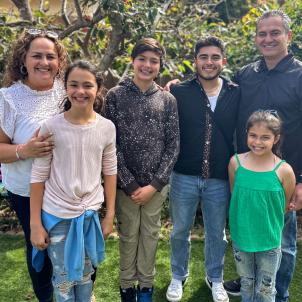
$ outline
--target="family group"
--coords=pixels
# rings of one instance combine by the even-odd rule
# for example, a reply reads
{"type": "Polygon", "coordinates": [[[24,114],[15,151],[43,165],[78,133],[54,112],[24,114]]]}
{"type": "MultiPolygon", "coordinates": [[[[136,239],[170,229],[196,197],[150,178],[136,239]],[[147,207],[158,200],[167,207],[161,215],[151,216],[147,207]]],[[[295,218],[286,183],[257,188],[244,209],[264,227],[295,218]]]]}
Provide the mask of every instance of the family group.
{"type": "Polygon", "coordinates": [[[205,281],[211,291],[214,302],[229,302],[228,294],[241,296],[242,302],[287,302],[289,297],[288,289],[294,273],[296,254],[296,211],[302,208],[302,63],[288,50],[292,37],[289,17],[279,9],[264,12],[256,21],[255,43],[261,55],[258,60],[245,66],[230,80],[220,75],[227,62],[224,43],[214,36],[207,36],[196,42],[194,53],[195,74],[186,81],[171,80],[164,89],[155,82],[164,64],[165,48],[154,38],[143,38],[136,43],[131,54],[133,76],[124,78],[112,89],[105,91],[102,77],[95,66],[86,61],[77,61],[67,65],[67,52],[55,32],[36,29],[26,29],[13,46],[7,65],[0,94],[0,158],[3,181],[11,208],[15,211],[25,234],[27,265],[36,297],[41,302],[62,301],[94,302],[93,288],[98,264],[105,258],[105,240],[112,231],[115,216],[119,238],[120,262],[120,296],[122,302],[151,302],[154,290],[155,260],[160,228],[161,210],[169,187],[169,205],[173,227],[170,240],[171,250],[171,283],[167,285],[166,300],[173,302],[181,301],[189,274],[190,234],[198,207],[202,210],[205,235],[205,281]],[[225,229],[228,220],[238,280],[223,281],[224,256],[227,244],[225,229]],[[106,215],[100,219],[97,212],[106,203],[106,215]]]}

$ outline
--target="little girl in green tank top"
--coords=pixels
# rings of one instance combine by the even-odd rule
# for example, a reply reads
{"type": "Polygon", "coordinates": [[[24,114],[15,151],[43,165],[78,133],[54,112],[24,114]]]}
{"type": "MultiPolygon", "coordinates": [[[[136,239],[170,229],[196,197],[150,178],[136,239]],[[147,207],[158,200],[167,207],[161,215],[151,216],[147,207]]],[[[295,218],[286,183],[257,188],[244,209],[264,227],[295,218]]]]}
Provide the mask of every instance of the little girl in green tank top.
{"type": "Polygon", "coordinates": [[[235,154],[231,159],[229,165],[229,176],[232,195],[229,216],[230,231],[233,244],[234,255],[237,271],[241,279],[241,294],[243,302],[274,302],[276,293],[275,286],[276,275],[281,261],[281,238],[284,221],[284,211],[294,208],[290,201],[295,188],[295,176],[291,166],[278,157],[279,153],[281,128],[281,120],[275,112],[259,110],[253,113],[247,121],[247,145],[251,151],[241,154],[235,154]]]}

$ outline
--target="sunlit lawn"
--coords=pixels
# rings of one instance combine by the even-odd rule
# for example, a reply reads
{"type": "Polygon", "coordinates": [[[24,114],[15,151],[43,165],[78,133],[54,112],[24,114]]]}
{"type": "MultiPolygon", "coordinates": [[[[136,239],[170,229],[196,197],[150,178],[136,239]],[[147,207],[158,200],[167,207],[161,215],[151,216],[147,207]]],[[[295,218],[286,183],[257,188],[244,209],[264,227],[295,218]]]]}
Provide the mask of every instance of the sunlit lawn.
{"type": "MultiPolygon", "coordinates": [[[[22,236],[0,235],[0,302],[10,302],[37,301],[33,296],[26,268],[24,254],[24,245],[22,236]]],[[[99,266],[97,280],[95,286],[95,292],[98,302],[105,301],[119,301],[118,278],[118,263],[119,259],[118,250],[118,239],[107,241],[107,257],[105,262],[99,266]]],[[[190,276],[184,294],[182,301],[199,302],[208,302],[212,301],[210,291],[206,286],[204,281],[203,250],[203,240],[197,240],[192,242],[192,250],[190,266],[190,276]]],[[[157,271],[155,285],[154,302],[160,302],[165,301],[165,293],[170,280],[169,253],[169,242],[166,240],[160,240],[157,256],[157,271]]],[[[301,255],[302,245],[299,243],[299,250],[296,273],[291,288],[290,293],[291,297],[290,302],[301,302],[302,296],[302,257],[301,255]]],[[[229,247],[226,256],[225,275],[225,279],[231,278],[236,276],[233,263],[233,260],[230,248],[229,247]]],[[[241,301],[237,298],[230,298],[231,302],[241,301]]]]}

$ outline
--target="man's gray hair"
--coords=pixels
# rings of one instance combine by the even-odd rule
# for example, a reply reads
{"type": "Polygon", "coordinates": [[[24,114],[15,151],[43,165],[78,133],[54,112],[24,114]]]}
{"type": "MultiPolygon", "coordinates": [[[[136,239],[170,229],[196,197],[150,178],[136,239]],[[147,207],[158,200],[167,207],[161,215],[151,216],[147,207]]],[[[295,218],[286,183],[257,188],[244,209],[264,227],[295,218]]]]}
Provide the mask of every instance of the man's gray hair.
{"type": "Polygon", "coordinates": [[[258,29],[259,22],[270,17],[280,17],[282,21],[285,31],[287,34],[290,30],[290,28],[291,20],[288,15],[281,10],[272,10],[268,11],[265,11],[261,16],[257,18],[256,23],[256,33],[258,29]]]}

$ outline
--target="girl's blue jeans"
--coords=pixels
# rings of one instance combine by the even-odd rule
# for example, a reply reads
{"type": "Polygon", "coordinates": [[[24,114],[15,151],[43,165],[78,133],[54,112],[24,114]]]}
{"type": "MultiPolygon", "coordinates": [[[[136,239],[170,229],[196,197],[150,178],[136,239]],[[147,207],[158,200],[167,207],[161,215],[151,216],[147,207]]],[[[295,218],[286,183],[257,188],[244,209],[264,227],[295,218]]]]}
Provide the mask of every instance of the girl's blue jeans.
{"type": "Polygon", "coordinates": [[[234,255],[237,271],[241,279],[241,292],[242,302],[275,302],[276,291],[275,287],[276,275],[280,265],[282,255],[281,252],[281,248],[278,248],[266,251],[256,252],[245,252],[240,250],[233,244],[234,255]]]}
{"type": "Polygon", "coordinates": [[[64,220],[56,225],[49,233],[50,243],[47,249],[48,255],[51,260],[53,268],[53,274],[52,281],[54,288],[56,298],[56,302],[72,302],[70,301],[85,302],[90,301],[91,297],[93,283],[91,277],[94,271],[91,262],[89,258],[85,258],[85,265],[84,270],[83,277],[81,281],[69,281],[67,277],[67,273],[64,266],[64,254],[65,240],[69,230],[70,226],[71,220],[64,220]]]}

